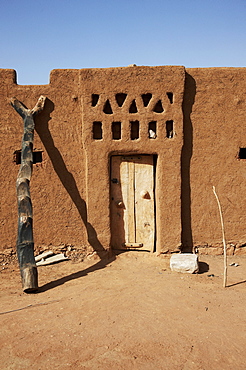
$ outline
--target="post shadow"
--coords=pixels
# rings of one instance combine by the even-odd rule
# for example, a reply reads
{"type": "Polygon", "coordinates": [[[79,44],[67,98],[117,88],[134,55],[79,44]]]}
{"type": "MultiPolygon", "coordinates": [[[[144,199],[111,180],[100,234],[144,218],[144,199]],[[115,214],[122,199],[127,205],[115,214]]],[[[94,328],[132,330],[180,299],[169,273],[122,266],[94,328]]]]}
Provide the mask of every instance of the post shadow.
{"type": "Polygon", "coordinates": [[[60,180],[76,207],[87,231],[87,239],[89,243],[97,253],[101,260],[99,262],[87,269],[57,280],[50,283],[46,284],[46,288],[42,287],[38,291],[44,291],[64,283],[66,281],[85,275],[90,271],[105,267],[110,262],[112,262],[112,258],[104,258],[108,255],[108,251],[104,248],[98,239],[97,234],[94,228],[87,220],[87,209],[86,202],[81,197],[75,180],[73,174],[69,172],[63,159],[61,154],[55,145],[49,127],[49,121],[52,119],[50,115],[54,108],[54,103],[46,97],[46,101],[44,109],[40,115],[35,119],[35,129],[39,136],[43,144],[52,163],[54,169],[60,180]]]}
{"type": "Polygon", "coordinates": [[[181,221],[182,229],[181,233],[182,251],[189,253],[193,251],[193,238],[192,234],[191,213],[191,196],[190,173],[190,164],[193,152],[193,128],[191,118],[192,108],[195,100],[196,90],[196,83],[193,77],[186,72],[185,73],[185,78],[184,95],[182,107],[184,124],[183,127],[183,145],[181,153],[181,221]]]}

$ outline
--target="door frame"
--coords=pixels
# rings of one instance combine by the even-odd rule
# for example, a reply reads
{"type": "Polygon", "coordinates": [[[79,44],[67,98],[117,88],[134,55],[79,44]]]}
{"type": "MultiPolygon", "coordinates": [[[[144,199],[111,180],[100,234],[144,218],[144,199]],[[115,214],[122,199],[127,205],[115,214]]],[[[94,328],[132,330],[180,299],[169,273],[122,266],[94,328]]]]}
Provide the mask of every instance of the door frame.
{"type": "MultiPolygon", "coordinates": [[[[125,157],[147,156],[152,156],[153,158],[153,180],[154,208],[154,244],[152,250],[149,252],[153,253],[156,252],[157,246],[157,229],[158,225],[157,220],[157,203],[158,205],[157,198],[157,193],[156,189],[157,185],[156,176],[157,172],[158,154],[154,153],[123,153],[113,152],[109,157],[109,184],[110,182],[109,191],[109,198],[110,220],[110,247],[115,250],[116,248],[113,247],[111,242],[112,240],[112,225],[111,204],[111,191],[112,183],[111,179],[112,165],[112,157],[118,156],[125,157]]],[[[128,250],[147,251],[144,249],[135,247],[133,248],[129,247],[125,247],[121,246],[123,247],[117,250],[128,250]]]]}

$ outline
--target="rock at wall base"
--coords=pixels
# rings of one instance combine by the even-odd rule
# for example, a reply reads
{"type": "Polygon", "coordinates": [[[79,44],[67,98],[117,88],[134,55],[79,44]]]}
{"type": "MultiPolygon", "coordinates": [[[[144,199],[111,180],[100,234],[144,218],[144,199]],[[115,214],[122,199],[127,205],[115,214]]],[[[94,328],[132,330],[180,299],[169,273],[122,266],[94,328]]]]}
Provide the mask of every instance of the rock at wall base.
{"type": "Polygon", "coordinates": [[[184,273],[188,273],[192,274],[193,273],[197,273],[199,270],[198,257],[196,254],[186,253],[183,253],[179,254],[175,254],[171,256],[170,261],[170,265],[171,271],[179,272],[184,273]]]}

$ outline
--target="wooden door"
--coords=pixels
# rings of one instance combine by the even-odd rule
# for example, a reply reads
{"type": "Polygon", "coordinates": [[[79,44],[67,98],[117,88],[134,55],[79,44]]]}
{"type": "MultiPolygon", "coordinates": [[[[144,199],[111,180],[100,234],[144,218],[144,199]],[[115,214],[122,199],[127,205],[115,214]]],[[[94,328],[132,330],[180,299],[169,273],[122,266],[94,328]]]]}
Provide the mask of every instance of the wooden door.
{"type": "Polygon", "coordinates": [[[116,249],[133,248],[140,248],[144,250],[153,251],[154,247],[155,229],[155,215],[154,192],[154,171],[153,156],[144,155],[142,156],[113,156],[111,159],[111,202],[110,206],[111,216],[111,246],[116,249]]]}

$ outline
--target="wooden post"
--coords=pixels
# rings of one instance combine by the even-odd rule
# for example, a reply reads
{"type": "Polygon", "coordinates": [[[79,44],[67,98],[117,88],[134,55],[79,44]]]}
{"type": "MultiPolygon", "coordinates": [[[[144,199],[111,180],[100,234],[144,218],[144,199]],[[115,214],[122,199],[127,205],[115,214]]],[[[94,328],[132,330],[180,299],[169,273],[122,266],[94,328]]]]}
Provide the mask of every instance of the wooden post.
{"type": "Polygon", "coordinates": [[[20,270],[22,281],[23,291],[28,293],[36,291],[38,288],[38,278],[37,269],[34,256],[33,227],[32,202],[31,204],[30,190],[29,185],[32,173],[33,157],[33,141],[35,124],[34,123],[34,116],[43,110],[46,98],[44,96],[40,96],[39,100],[33,109],[27,109],[15,98],[11,98],[11,104],[24,120],[24,133],[22,139],[21,164],[18,174],[16,184],[18,211],[18,223],[17,248],[17,253],[20,270]]]}
{"type": "Polygon", "coordinates": [[[214,186],[213,187],[213,191],[216,198],[219,210],[220,218],[221,222],[222,234],[223,245],[224,263],[224,274],[223,283],[223,287],[226,287],[227,281],[227,254],[226,247],[225,234],[223,218],[222,211],[219,199],[214,186]]]}

